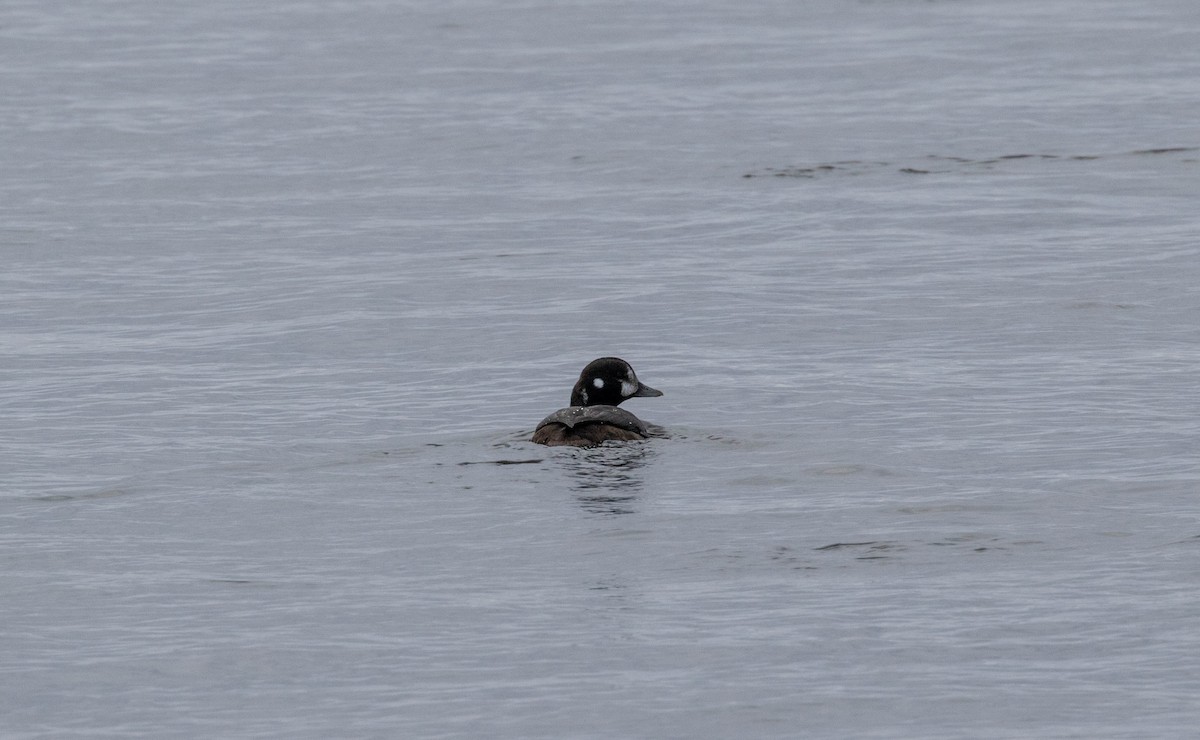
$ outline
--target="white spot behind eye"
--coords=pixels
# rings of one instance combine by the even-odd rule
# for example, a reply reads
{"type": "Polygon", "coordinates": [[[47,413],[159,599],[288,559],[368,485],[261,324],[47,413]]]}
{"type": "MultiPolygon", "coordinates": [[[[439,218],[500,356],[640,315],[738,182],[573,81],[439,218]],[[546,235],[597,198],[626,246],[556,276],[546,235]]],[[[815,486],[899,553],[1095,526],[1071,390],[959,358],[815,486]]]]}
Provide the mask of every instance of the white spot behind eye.
{"type": "Polygon", "coordinates": [[[622,387],[622,395],[626,397],[631,397],[637,390],[637,383],[624,380],[621,385],[622,387]]]}
{"type": "Polygon", "coordinates": [[[595,388],[599,389],[603,388],[605,384],[602,378],[597,377],[593,379],[593,384],[595,388]]]}

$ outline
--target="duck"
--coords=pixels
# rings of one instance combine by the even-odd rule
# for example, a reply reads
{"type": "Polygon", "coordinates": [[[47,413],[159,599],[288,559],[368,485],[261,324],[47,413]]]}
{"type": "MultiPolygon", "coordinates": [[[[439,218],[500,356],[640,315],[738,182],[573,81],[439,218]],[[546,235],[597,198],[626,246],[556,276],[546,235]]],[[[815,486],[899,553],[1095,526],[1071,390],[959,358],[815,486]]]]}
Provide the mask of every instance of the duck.
{"type": "Polygon", "coordinates": [[[660,427],[644,422],[627,410],[618,408],[619,404],[633,397],[660,397],[663,392],[641,383],[628,361],[614,357],[603,357],[592,361],[584,367],[571,392],[570,405],[549,415],[538,424],[530,440],[534,443],[551,446],[593,447],[607,441],[633,441],[661,435],[663,431],[660,427]]]}

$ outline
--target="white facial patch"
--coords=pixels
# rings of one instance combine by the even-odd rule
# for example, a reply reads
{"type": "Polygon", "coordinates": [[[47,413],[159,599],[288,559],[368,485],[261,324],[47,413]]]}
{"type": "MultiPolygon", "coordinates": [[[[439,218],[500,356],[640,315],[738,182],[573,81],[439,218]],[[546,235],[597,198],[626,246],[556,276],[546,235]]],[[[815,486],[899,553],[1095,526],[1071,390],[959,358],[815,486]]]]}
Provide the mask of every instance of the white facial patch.
{"type": "Polygon", "coordinates": [[[593,379],[593,383],[594,387],[598,389],[602,389],[605,384],[603,379],[597,377],[593,379]]]}
{"type": "Polygon", "coordinates": [[[638,384],[624,379],[621,384],[622,395],[625,397],[631,397],[638,390],[638,384]]]}

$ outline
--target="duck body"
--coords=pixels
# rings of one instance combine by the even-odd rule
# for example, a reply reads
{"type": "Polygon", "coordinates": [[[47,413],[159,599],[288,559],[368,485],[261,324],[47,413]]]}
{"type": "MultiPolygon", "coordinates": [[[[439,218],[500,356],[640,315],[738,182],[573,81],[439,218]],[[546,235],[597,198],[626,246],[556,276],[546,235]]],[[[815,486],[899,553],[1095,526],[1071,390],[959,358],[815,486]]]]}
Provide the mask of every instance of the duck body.
{"type": "Polygon", "coordinates": [[[595,360],[585,367],[572,390],[570,405],[551,414],[540,422],[534,432],[531,441],[543,445],[589,447],[598,445],[606,441],[631,441],[644,439],[661,433],[661,428],[645,423],[632,413],[617,407],[621,402],[633,397],[658,397],[663,393],[639,381],[628,363],[618,358],[608,357],[595,360]]]}

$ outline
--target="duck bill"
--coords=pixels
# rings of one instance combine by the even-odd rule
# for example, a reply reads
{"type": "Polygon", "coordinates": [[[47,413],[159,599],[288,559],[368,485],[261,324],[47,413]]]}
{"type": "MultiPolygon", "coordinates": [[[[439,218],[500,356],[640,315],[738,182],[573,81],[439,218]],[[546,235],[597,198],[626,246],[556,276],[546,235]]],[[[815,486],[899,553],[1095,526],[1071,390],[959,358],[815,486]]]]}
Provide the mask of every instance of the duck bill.
{"type": "Polygon", "coordinates": [[[633,393],[631,397],[654,397],[663,396],[662,392],[646,385],[639,381],[637,390],[633,393]]]}

